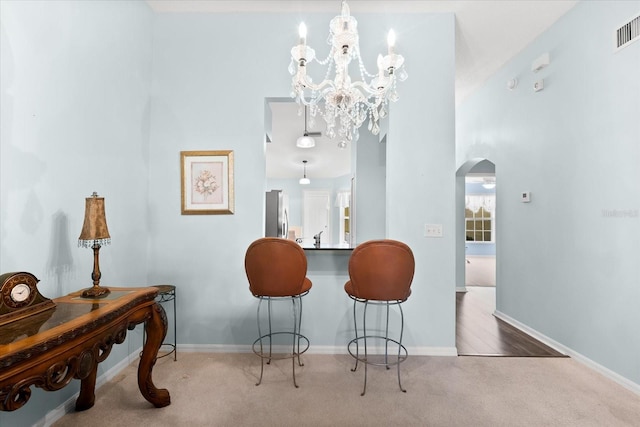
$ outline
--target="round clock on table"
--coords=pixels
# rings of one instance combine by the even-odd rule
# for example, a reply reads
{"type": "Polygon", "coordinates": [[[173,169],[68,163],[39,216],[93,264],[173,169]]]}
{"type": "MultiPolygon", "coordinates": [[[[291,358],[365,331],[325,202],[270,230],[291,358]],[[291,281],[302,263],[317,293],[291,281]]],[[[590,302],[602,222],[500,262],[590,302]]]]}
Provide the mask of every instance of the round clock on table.
{"type": "Polygon", "coordinates": [[[25,283],[18,283],[11,289],[10,296],[12,301],[17,304],[25,303],[33,294],[29,285],[25,283]]]}
{"type": "Polygon", "coordinates": [[[11,273],[6,273],[0,276],[0,325],[2,325],[55,307],[55,303],[41,294],[37,287],[38,280],[33,274],[26,272],[15,272],[11,273]]]}

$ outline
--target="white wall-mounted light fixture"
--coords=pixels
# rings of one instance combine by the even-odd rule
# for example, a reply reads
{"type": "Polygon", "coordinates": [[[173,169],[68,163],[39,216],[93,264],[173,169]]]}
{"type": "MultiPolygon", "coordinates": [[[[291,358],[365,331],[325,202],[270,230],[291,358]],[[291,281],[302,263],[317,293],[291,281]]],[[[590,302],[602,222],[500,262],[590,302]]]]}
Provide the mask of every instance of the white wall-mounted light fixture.
{"type": "Polygon", "coordinates": [[[307,185],[310,184],[310,179],[306,177],[306,168],[307,160],[303,160],[303,166],[304,170],[303,179],[302,177],[299,181],[299,184],[303,185],[307,185]]]}

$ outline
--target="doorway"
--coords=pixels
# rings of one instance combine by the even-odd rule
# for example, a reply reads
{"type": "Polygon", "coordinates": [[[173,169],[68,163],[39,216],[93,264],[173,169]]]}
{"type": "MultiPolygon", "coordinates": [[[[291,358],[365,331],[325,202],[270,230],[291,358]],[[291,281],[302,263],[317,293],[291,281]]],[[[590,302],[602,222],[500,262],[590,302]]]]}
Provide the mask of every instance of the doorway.
{"type": "Polygon", "coordinates": [[[461,166],[456,173],[456,237],[456,292],[466,292],[468,283],[467,276],[468,264],[471,272],[476,273],[480,277],[473,277],[475,284],[497,286],[499,278],[496,273],[498,264],[496,207],[497,203],[495,164],[486,158],[477,158],[468,161],[461,166]],[[478,272],[472,270],[477,265],[470,265],[474,260],[468,257],[485,257],[477,259],[478,272]],[[481,264],[480,260],[486,261],[481,264]]]}
{"type": "Polygon", "coordinates": [[[309,247],[314,245],[314,236],[319,235],[323,246],[328,246],[332,244],[332,238],[330,216],[330,192],[326,190],[305,190],[303,193],[303,247],[309,247]]]}
{"type": "Polygon", "coordinates": [[[493,164],[487,161],[477,164],[465,177],[465,204],[464,208],[465,234],[465,287],[473,286],[484,287],[495,287],[496,281],[496,181],[493,164]]]}
{"type": "Polygon", "coordinates": [[[499,337],[489,336],[477,337],[477,332],[469,329],[474,326],[483,323],[490,326],[494,319],[493,314],[496,309],[497,262],[496,239],[496,183],[495,164],[486,158],[475,158],[463,164],[456,173],[456,299],[456,344],[459,354],[498,354],[501,346],[499,337]]]}

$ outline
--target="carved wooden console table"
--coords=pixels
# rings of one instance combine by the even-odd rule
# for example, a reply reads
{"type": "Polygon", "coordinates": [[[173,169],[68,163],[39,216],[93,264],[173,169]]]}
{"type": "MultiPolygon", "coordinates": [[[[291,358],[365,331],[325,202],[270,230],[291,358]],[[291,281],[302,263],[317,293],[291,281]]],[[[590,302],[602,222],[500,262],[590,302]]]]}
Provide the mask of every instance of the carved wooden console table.
{"type": "Polygon", "coordinates": [[[170,405],[169,391],[156,388],[152,380],[152,370],[156,360],[158,350],[165,337],[167,329],[167,319],[163,308],[154,300],[159,290],[154,287],[144,288],[111,288],[110,296],[99,299],[84,299],[80,297],[81,291],[54,300],[56,304],[54,308],[32,316],[0,326],[0,410],[13,411],[22,407],[30,399],[32,386],[51,391],[62,389],[74,378],[81,380],[80,392],[76,404],[76,411],[92,408],[95,398],[95,386],[98,364],[107,358],[114,344],[120,344],[125,340],[127,329],[131,330],[138,324],[145,322],[146,339],[138,369],[138,385],[143,397],[157,407],[170,405]]]}

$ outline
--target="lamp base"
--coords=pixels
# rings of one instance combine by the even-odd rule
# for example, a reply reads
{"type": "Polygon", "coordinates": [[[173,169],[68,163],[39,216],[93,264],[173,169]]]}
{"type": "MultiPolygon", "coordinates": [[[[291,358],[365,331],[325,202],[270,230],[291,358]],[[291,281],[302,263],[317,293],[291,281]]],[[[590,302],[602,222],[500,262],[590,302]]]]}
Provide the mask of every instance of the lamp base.
{"type": "Polygon", "coordinates": [[[97,285],[94,285],[93,287],[86,289],[83,291],[81,296],[84,298],[100,298],[105,297],[110,294],[110,290],[107,288],[102,287],[97,285]]]}

